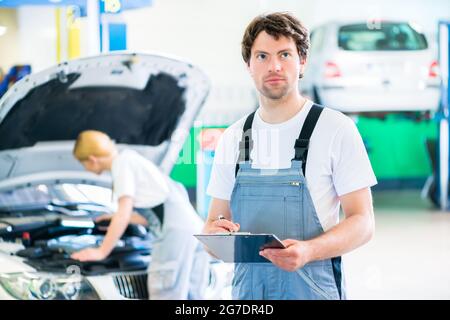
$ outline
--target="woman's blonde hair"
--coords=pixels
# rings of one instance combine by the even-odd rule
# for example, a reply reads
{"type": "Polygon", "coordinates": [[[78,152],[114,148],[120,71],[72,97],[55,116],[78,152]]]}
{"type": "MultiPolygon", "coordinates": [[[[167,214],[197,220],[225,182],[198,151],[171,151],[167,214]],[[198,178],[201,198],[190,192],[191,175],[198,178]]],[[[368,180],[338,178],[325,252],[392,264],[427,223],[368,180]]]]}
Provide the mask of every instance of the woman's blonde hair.
{"type": "Polygon", "coordinates": [[[100,131],[92,130],[86,130],[79,134],[75,143],[73,151],[74,156],[80,161],[84,161],[88,159],[89,156],[105,157],[110,156],[115,152],[116,148],[114,143],[108,135],[100,131]]]}

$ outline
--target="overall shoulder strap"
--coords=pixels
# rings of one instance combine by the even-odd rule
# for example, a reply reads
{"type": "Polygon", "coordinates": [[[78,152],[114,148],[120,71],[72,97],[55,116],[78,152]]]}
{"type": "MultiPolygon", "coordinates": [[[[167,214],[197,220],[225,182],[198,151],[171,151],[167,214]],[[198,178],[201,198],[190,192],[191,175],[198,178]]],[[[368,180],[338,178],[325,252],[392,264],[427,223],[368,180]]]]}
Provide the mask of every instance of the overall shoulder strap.
{"type": "Polygon", "coordinates": [[[305,171],[310,138],[314,130],[321,113],[323,111],[324,107],[314,104],[311,108],[306,118],[299,136],[294,145],[295,151],[295,155],[292,161],[302,161],[302,171],[305,176],[305,171]]]}
{"type": "Polygon", "coordinates": [[[235,176],[236,176],[239,170],[239,163],[244,161],[247,162],[250,160],[250,153],[253,147],[252,132],[252,125],[254,117],[256,111],[252,112],[254,113],[249,114],[244,124],[243,129],[241,141],[239,143],[239,153],[238,160],[236,164],[235,172],[235,176]]]}

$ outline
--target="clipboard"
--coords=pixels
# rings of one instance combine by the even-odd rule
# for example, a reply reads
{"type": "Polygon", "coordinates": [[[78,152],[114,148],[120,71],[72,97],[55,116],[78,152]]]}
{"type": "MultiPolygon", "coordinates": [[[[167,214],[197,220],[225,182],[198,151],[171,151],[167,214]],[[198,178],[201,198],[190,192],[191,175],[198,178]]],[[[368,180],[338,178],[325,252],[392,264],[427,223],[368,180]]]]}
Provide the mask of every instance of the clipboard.
{"type": "Polygon", "coordinates": [[[285,248],[282,242],[273,234],[256,234],[235,232],[233,233],[203,234],[195,234],[194,236],[201,242],[219,259],[225,262],[238,263],[271,263],[269,260],[259,255],[259,251],[266,248],[285,248]]]}

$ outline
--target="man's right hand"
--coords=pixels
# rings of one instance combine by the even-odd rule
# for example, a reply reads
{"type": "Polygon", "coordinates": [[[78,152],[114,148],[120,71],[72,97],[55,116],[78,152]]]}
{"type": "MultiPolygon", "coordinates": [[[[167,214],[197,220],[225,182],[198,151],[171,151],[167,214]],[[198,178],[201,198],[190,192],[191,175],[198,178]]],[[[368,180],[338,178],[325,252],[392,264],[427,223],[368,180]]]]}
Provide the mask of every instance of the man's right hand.
{"type": "Polygon", "coordinates": [[[212,198],[209,213],[205,225],[203,229],[203,233],[210,234],[229,232],[237,232],[240,228],[240,224],[231,222],[232,216],[229,205],[229,201],[216,198],[212,198]],[[222,217],[222,219],[218,218],[222,217]]]}
{"type": "MultiPolygon", "coordinates": [[[[240,229],[240,225],[238,223],[234,223],[230,220],[232,216],[229,204],[229,201],[212,197],[211,201],[210,206],[209,214],[203,229],[203,233],[208,234],[212,234],[230,232],[236,232],[240,229]],[[224,217],[226,219],[219,219],[220,216],[224,217]]],[[[211,252],[207,246],[204,246],[205,250],[213,257],[218,258],[211,252]]]]}
{"type": "Polygon", "coordinates": [[[231,232],[235,232],[239,231],[240,227],[241,226],[237,223],[233,223],[232,221],[225,219],[216,219],[208,224],[205,229],[204,228],[205,233],[209,233],[213,234],[216,233],[231,232]]]}

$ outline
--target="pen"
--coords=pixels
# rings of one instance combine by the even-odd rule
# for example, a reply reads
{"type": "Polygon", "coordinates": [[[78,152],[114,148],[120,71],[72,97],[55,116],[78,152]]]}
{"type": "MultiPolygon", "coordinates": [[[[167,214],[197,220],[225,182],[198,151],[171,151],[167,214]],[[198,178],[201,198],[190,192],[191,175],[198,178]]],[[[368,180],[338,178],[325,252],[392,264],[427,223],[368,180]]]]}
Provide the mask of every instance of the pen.
{"type": "MultiPolygon", "coordinates": [[[[217,219],[217,221],[222,220],[227,220],[223,215],[219,215],[217,219]]],[[[235,231],[231,230],[228,231],[231,233],[235,233],[235,231]]]]}

